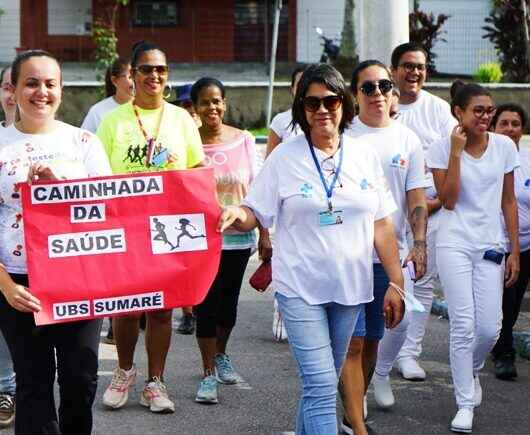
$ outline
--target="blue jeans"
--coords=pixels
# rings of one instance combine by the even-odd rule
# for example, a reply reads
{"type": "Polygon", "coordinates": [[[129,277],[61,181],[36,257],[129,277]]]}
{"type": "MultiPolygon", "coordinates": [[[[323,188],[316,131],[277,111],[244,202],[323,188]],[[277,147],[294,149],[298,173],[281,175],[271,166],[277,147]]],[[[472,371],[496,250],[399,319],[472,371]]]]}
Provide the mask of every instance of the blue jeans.
{"type": "Polygon", "coordinates": [[[336,401],[338,377],[357,318],[360,306],[346,306],[335,303],[328,303],[320,305],[310,305],[300,298],[288,298],[276,292],[278,305],[289,339],[289,345],[298,365],[301,379],[303,392],[299,404],[296,425],[296,435],[328,435],[337,433],[336,401]]]}
{"type": "Polygon", "coordinates": [[[15,375],[13,369],[13,365],[11,355],[8,348],[4,338],[0,331],[0,393],[7,393],[11,395],[15,395],[16,384],[15,383],[15,375]]]}

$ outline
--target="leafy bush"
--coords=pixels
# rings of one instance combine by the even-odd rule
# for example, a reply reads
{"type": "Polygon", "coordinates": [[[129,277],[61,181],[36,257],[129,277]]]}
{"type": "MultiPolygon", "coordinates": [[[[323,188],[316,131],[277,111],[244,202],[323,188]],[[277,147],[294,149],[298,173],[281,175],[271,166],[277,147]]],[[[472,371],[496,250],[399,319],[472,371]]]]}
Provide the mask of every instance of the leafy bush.
{"type": "Polygon", "coordinates": [[[428,71],[432,73],[436,71],[435,62],[436,54],[431,51],[438,41],[447,42],[442,36],[446,32],[442,30],[443,24],[451,17],[448,15],[441,14],[436,17],[432,13],[428,14],[420,10],[419,9],[419,2],[415,0],[413,12],[409,14],[409,37],[410,41],[416,42],[422,45],[428,53],[427,62],[428,71]]]}
{"type": "Polygon", "coordinates": [[[526,1],[528,5],[528,0],[496,0],[493,4],[493,8],[489,16],[484,19],[489,24],[483,27],[486,32],[483,38],[488,39],[492,42],[498,52],[502,70],[507,80],[517,82],[526,82],[529,77],[528,57],[526,51],[526,39],[524,21],[525,19],[521,1],[526,1]]]}
{"type": "Polygon", "coordinates": [[[491,62],[493,63],[487,63],[481,64],[473,76],[474,80],[481,83],[497,83],[502,80],[503,74],[501,67],[499,63],[491,62]]]}

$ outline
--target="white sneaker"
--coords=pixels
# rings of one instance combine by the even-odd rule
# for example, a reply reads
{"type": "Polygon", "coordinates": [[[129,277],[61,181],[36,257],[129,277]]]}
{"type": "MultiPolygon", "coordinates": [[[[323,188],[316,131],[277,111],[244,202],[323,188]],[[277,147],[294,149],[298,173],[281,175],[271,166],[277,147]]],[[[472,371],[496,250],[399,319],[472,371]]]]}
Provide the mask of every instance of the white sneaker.
{"type": "Polygon", "coordinates": [[[173,413],[175,410],[175,406],[168,396],[166,387],[158,377],[154,377],[152,381],[148,382],[144,388],[141,395],[140,400],[141,405],[149,408],[151,412],[158,413],[173,413]]]}
{"type": "Polygon", "coordinates": [[[372,383],[374,387],[374,394],[375,400],[379,407],[386,409],[392,407],[395,403],[395,399],[392,390],[390,382],[389,376],[381,376],[375,373],[373,377],[372,383]]]}
{"type": "Polygon", "coordinates": [[[399,359],[397,363],[399,372],[403,377],[404,379],[412,381],[424,381],[426,377],[426,373],[422,367],[420,367],[416,359],[412,358],[399,359]]]}
{"type": "Polygon", "coordinates": [[[482,388],[479,379],[478,375],[474,377],[474,406],[477,407],[481,405],[483,392],[482,394],[482,388]]]}
{"type": "Polygon", "coordinates": [[[107,388],[103,396],[102,402],[106,406],[113,409],[118,409],[124,406],[128,399],[128,388],[136,382],[137,369],[133,366],[128,372],[118,367],[115,370],[110,384],[107,388]]]}
{"type": "Polygon", "coordinates": [[[288,340],[288,336],[285,328],[284,323],[278,308],[277,302],[278,301],[274,300],[274,308],[272,328],[273,336],[276,341],[283,341],[288,340]]]}
{"type": "Polygon", "coordinates": [[[451,431],[459,433],[472,433],[473,417],[473,408],[460,408],[451,423],[451,428],[450,426],[451,431]]]}

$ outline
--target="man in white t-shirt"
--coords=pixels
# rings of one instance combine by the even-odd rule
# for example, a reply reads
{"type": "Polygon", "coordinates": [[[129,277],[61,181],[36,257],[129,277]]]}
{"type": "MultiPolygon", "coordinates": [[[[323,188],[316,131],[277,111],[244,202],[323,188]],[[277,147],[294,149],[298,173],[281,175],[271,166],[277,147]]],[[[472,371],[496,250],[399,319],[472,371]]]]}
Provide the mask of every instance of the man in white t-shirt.
{"type": "MultiPolygon", "coordinates": [[[[449,135],[457,122],[451,113],[449,104],[442,99],[422,89],[427,76],[427,53],[421,45],[411,42],[395,47],[391,58],[393,78],[400,91],[399,111],[396,119],[415,132],[420,139],[425,153],[428,149],[431,143],[449,135]]],[[[432,181],[432,174],[426,173],[426,192],[429,217],[427,233],[427,270],[424,277],[415,282],[414,295],[421,302],[425,309],[423,313],[417,312],[411,313],[409,325],[405,337],[399,337],[395,334],[386,334],[381,342],[376,372],[385,374],[397,358],[398,368],[405,379],[420,381],[425,380],[426,374],[417,362],[422,350],[421,344],[425,333],[426,324],[431,308],[434,289],[438,284],[435,257],[434,242],[438,224],[438,212],[441,206],[432,181]]],[[[389,382],[385,384],[379,383],[375,389],[377,403],[394,404],[394,399],[389,382]]]]}

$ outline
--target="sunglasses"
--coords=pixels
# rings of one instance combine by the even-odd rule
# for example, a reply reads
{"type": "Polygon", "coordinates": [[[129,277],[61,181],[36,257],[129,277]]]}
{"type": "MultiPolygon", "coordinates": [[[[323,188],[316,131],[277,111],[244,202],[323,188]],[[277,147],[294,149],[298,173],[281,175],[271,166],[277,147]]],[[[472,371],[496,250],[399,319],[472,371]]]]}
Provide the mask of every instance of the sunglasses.
{"type": "Polygon", "coordinates": [[[394,86],[393,82],[388,79],[381,79],[383,80],[373,82],[369,81],[364,82],[359,88],[362,93],[367,96],[374,96],[378,88],[382,95],[391,92],[394,86]]]}
{"type": "Polygon", "coordinates": [[[143,64],[145,65],[140,65],[135,68],[137,70],[144,75],[148,75],[154,72],[155,71],[156,73],[160,75],[164,75],[168,73],[169,69],[170,68],[166,65],[151,65],[143,64]]]}
{"type": "Polygon", "coordinates": [[[414,63],[409,62],[405,62],[398,66],[400,66],[410,73],[417,69],[420,73],[426,70],[426,64],[414,63]]]}
{"type": "Polygon", "coordinates": [[[472,110],[475,117],[481,119],[479,118],[483,118],[486,114],[489,118],[493,116],[497,110],[498,109],[494,106],[485,107],[483,106],[474,106],[472,110]]]}
{"type": "Polygon", "coordinates": [[[341,106],[342,102],[342,97],[337,95],[328,95],[328,96],[321,98],[313,96],[304,97],[302,100],[305,110],[312,112],[317,112],[323,103],[325,108],[329,111],[336,111],[341,106]]]}

